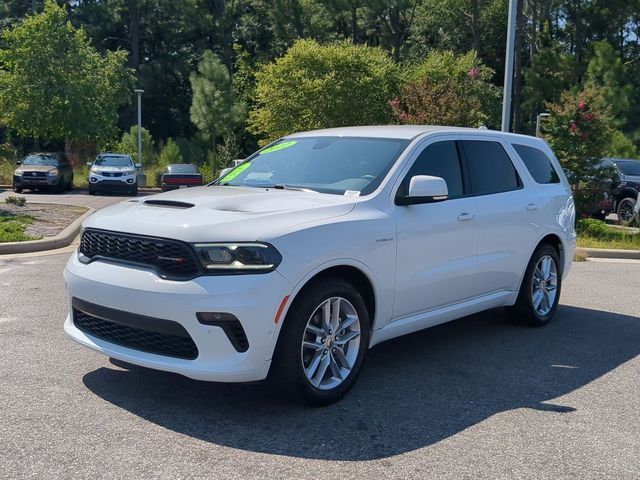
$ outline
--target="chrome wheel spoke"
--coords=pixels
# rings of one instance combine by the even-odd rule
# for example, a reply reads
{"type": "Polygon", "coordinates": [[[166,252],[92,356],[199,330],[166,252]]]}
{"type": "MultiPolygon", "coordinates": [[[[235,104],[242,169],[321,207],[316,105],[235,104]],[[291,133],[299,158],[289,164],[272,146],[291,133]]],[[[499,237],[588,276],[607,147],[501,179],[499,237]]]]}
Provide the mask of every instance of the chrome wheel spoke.
{"type": "Polygon", "coordinates": [[[351,341],[356,338],[361,334],[359,333],[361,332],[352,330],[345,334],[339,337],[340,338],[335,341],[336,345],[343,346],[347,344],[351,341]]]}
{"type": "Polygon", "coordinates": [[[322,352],[318,351],[313,357],[309,365],[305,370],[305,371],[307,378],[312,379],[314,376],[322,359],[322,352]]]}
{"type": "Polygon", "coordinates": [[[354,323],[359,321],[358,317],[355,315],[347,315],[344,321],[341,322],[338,327],[336,331],[338,333],[340,333],[351,327],[354,323]]]}
{"type": "Polygon", "coordinates": [[[343,350],[340,348],[335,348],[333,352],[332,353],[333,358],[334,358],[339,366],[348,370],[350,370],[351,366],[345,355],[343,350]]]}
{"type": "Polygon", "coordinates": [[[336,332],[340,323],[340,314],[341,300],[342,299],[338,298],[331,301],[331,317],[330,319],[331,331],[336,332]]]}
{"type": "Polygon", "coordinates": [[[331,303],[327,299],[322,305],[322,327],[327,334],[331,329],[331,303]]]}
{"type": "Polygon", "coordinates": [[[343,375],[340,367],[335,359],[333,354],[331,354],[330,357],[330,366],[333,376],[341,380],[343,380],[343,375]]]}
{"type": "Polygon", "coordinates": [[[539,309],[542,299],[543,295],[542,290],[536,290],[533,296],[532,301],[534,307],[537,311],[539,309]]]}
{"type": "Polygon", "coordinates": [[[330,364],[330,356],[325,354],[326,355],[322,355],[320,360],[319,365],[315,373],[311,379],[312,383],[316,386],[320,385],[323,379],[330,364]]]}
{"type": "Polygon", "coordinates": [[[326,332],[322,329],[317,327],[317,326],[311,324],[307,324],[306,331],[313,335],[314,335],[318,337],[323,337],[325,333],[326,332]]]}
{"type": "Polygon", "coordinates": [[[303,348],[309,348],[315,350],[319,350],[323,348],[323,344],[314,342],[303,341],[303,348]]]}

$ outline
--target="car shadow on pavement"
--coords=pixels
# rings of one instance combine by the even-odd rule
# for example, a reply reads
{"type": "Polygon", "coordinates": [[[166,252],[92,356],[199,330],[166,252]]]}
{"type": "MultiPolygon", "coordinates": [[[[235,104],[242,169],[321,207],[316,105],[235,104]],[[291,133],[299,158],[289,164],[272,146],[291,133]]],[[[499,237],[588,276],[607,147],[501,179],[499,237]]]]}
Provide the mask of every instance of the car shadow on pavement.
{"type": "Polygon", "coordinates": [[[489,311],[381,344],[370,351],[363,371],[354,389],[339,403],[325,408],[306,408],[282,399],[265,383],[241,385],[198,382],[173,374],[155,371],[114,361],[115,368],[100,368],[85,375],[84,383],[94,393],[108,402],[167,429],[205,441],[249,451],[306,458],[349,461],[378,459],[411,451],[435,443],[474,425],[497,413],[518,408],[529,408],[568,416],[576,409],[556,399],[593,381],[640,353],[640,318],[601,311],[561,306],[555,320],[544,328],[528,328],[512,324],[503,310],[489,311]]]}

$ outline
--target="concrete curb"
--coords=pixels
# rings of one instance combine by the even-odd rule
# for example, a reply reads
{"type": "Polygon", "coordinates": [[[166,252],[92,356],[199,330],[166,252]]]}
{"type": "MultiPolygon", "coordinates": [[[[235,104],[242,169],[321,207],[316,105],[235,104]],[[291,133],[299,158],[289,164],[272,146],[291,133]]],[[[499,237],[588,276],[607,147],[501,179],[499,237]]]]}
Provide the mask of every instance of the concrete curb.
{"type": "Polygon", "coordinates": [[[584,253],[587,257],[596,258],[624,259],[633,259],[640,260],[640,250],[607,249],[591,248],[585,248],[579,247],[576,251],[584,253]]]}
{"type": "Polygon", "coordinates": [[[20,242],[14,242],[0,243],[0,255],[26,253],[34,252],[57,249],[68,246],[76,237],[80,231],[83,220],[96,211],[94,209],[87,206],[88,210],[57,235],[53,237],[39,240],[26,241],[20,242]]]}

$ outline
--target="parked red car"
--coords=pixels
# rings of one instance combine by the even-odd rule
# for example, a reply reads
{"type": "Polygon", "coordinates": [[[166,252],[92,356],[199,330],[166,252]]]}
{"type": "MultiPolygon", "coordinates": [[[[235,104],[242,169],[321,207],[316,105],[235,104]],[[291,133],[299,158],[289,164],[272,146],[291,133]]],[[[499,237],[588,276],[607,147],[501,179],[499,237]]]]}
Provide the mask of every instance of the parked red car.
{"type": "Polygon", "coordinates": [[[161,188],[163,192],[165,191],[195,186],[201,186],[203,183],[202,175],[194,164],[173,164],[167,166],[164,171],[161,178],[161,188]]]}

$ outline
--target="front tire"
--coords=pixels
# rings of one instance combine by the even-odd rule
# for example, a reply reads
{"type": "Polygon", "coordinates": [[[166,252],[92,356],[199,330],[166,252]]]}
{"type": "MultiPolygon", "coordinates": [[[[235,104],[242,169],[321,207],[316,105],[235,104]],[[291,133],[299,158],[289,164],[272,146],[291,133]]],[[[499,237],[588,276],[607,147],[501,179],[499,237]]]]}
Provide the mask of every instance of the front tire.
{"type": "Polygon", "coordinates": [[[23,189],[20,187],[16,187],[18,186],[13,185],[13,191],[16,193],[22,193],[23,189]]]}
{"type": "Polygon", "coordinates": [[[561,266],[558,253],[555,248],[547,244],[538,247],[532,256],[525,273],[516,303],[512,310],[513,317],[520,322],[530,326],[541,326],[547,324],[555,315],[560,297],[562,277],[561,266]]]}
{"type": "Polygon", "coordinates": [[[307,288],[296,298],[285,319],[278,342],[271,373],[271,377],[285,394],[311,405],[320,406],[334,403],[344,396],[354,384],[361,369],[369,343],[370,329],[370,318],[363,298],[353,285],[338,277],[330,277],[314,283],[307,288]]]}

